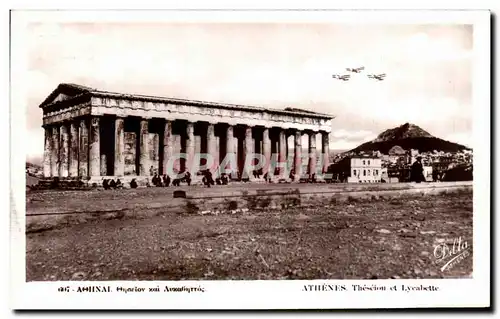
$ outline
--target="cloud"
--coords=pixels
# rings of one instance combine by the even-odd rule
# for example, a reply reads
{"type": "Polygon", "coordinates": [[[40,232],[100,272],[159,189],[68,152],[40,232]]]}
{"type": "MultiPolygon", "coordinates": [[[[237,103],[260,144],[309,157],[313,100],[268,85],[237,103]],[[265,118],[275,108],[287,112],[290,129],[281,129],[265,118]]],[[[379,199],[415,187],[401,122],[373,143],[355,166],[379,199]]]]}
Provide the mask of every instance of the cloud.
{"type": "Polygon", "coordinates": [[[456,132],[458,133],[453,133],[446,136],[445,137],[444,139],[448,141],[458,143],[472,148],[474,147],[473,138],[472,134],[468,132],[456,132]]]}
{"type": "Polygon", "coordinates": [[[330,143],[329,148],[332,150],[349,150],[354,148],[358,146],[359,144],[355,142],[346,140],[347,139],[336,139],[334,142],[330,141],[330,143]]]}
{"type": "Polygon", "coordinates": [[[44,133],[42,129],[38,129],[38,130],[29,131],[27,135],[26,136],[26,142],[25,149],[27,158],[36,158],[43,154],[44,144],[44,133]]]}
{"type": "Polygon", "coordinates": [[[353,131],[348,131],[344,129],[340,129],[333,132],[332,131],[332,136],[336,138],[342,138],[359,140],[374,137],[374,133],[370,131],[365,130],[353,131]]]}
{"type": "Polygon", "coordinates": [[[472,56],[472,49],[463,47],[458,40],[460,38],[446,37],[431,37],[427,32],[418,32],[400,42],[400,44],[391,46],[391,51],[398,56],[398,60],[411,60],[419,64],[442,62],[453,62],[473,57],[472,56]]]}

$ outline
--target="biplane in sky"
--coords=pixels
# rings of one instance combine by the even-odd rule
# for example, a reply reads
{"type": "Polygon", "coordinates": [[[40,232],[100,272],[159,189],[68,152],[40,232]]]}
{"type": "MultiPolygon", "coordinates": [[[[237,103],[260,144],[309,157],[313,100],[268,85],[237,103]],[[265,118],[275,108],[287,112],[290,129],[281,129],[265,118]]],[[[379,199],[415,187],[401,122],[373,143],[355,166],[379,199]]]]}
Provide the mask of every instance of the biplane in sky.
{"type": "Polygon", "coordinates": [[[347,68],[345,69],[349,72],[356,73],[361,73],[361,71],[365,69],[363,66],[362,67],[354,68],[347,68]]]}
{"type": "Polygon", "coordinates": [[[369,73],[368,78],[373,79],[377,79],[375,80],[381,81],[385,79],[386,75],[387,74],[383,73],[381,74],[370,74],[369,73]]]}
{"type": "Polygon", "coordinates": [[[332,78],[344,81],[348,81],[350,79],[350,75],[348,74],[343,75],[335,74],[331,76],[333,77],[332,78]]]}

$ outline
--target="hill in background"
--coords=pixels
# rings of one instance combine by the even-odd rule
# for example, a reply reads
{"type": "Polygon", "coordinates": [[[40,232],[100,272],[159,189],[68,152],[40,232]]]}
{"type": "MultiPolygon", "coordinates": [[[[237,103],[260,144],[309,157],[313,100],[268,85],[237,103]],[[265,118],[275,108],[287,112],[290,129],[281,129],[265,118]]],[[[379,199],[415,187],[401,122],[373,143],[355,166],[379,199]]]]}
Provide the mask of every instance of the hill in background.
{"type": "Polygon", "coordinates": [[[349,152],[372,151],[379,151],[384,154],[388,154],[390,149],[395,146],[400,146],[405,150],[416,149],[420,152],[431,152],[435,150],[437,151],[450,152],[456,152],[464,150],[469,150],[470,148],[460,144],[447,141],[433,136],[416,125],[408,123],[406,123],[398,127],[384,131],[374,140],[364,143],[349,152]]]}

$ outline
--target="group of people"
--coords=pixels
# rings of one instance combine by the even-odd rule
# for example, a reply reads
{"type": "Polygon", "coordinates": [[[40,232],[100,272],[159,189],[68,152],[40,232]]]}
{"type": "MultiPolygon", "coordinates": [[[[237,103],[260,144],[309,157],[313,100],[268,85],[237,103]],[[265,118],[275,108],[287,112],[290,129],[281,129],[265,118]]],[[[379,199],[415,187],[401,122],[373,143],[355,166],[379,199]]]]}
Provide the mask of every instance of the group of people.
{"type": "Polygon", "coordinates": [[[442,181],[444,177],[444,172],[441,172],[436,169],[433,169],[432,174],[433,183],[434,182],[442,181]]]}
{"type": "MultiPolygon", "coordinates": [[[[119,178],[116,181],[112,179],[104,179],[102,183],[103,187],[105,190],[112,189],[116,189],[123,188],[123,185],[119,178]]],[[[132,188],[132,185],[131,186],[132,188]]]]}
{"type": "MultiPolygon", "coordinates": [[[[156,174],[155,173],[152,179],[152,184],[157,187],[169,187],[171,183],[173,187],[174,186],[180,186],[182,182],[190,186],[192,181],[191,175],[187,170],[182,178],[177,178],[172,180],[168,175],[164,174],[163,176],[156,174]]],[[[218,177],[214,180],[212,172],[209,170],[205,170],[201,172],[203,185],[210,187],[213,185],[229,185],[229,178],[227,174],[223,173],[218,177]]]]}
{"type": "Polygon", "coordinates": [[[169,187],[171,183],[173,187],[174,186],[180,186],[181,183],[184,182],[189,186],[191,185],[191,181],[192,181],[190,172],[186,171],[183,177],[181,178],[177,178],[172,180],[169,176],[165,174],[161,177],[160,175],[155,173],[152,179],[152,184],[157,187],[169,187]]]}
{"type": "MultiPolygon", "coordinates": [[[[191,175],[189,171],[185,171],[182,178],[177,178],[173,179],[166,174],[161,175],[157,173],[154,173],[151,182],[153,186],[158,187],[180,186],[182,182],[190,186],[192,181],[191,175]]],[[[211,187],[213,185],[228,185],[231,179],[229,175],[223,172],[219,177],[213,178],[213,173],[208,169],[201,172],[202,178],[202,184],[207,187],[211,187]]],[[[104,179],[102,184],[104,189],[112,189],[123,188],[123,185],[120,179],[115,180],[111,179],[104,179]]],[[[260,179],[262,175],[262,170],[256,170],[252,172],[254,178],[260,179]]],[[[270,173],[265,173],[263,178],[266,183],[271,183],[272,179],[270,173]]],[[[132,179],[130,183],[130,188],[137,188],[138,186],[136,179],[132,179]]],[[[246,179],[242,177],[241,173],[237,175],[237,179],[243,181],[249,181],[248,176],[246,179]]],[[[290,178],[294,179],[293,170],[290,174],[290,178]]],[[[315,181],[315,176],[313,175],[311,180],[315,181]]]]}
{"type": "Polygon", "coordinates": [[[202,180],[204,185],[208,187],[212,185],[228,185],[230,180],[228,175],[226,173],[222,173],[220,177],[217,177],[214,182],[214,180],[212,174],[209,170],[206,170],[203,174],[204,176],[202,180]]]}

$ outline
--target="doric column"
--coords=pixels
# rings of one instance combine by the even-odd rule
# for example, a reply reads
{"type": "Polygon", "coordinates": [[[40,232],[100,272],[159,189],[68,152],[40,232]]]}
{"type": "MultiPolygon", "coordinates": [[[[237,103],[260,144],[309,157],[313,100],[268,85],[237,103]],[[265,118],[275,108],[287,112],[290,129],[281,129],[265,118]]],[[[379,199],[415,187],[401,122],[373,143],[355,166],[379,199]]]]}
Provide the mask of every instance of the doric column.
{"type": "Polygon", "coordinates": [[[195,149],[194,125],[194,123],[188,121],[186,128],[186,156],[187,154],[186,170],[190,172],[192,176],[193,176],[195,172],[192,172],[195,149]]]}
{"type": "Polygon", "coordinates": [[[76,122],[72,121],[70,124],[70,147],[69,152],[70,150],[69,159],[69,176],[72,177],[77,177],[78,175],[78,157],[79,145],[78,126],[76,122]]]}
{"type": "MultiPolygon", "coordinates": [[[[287,149],[287,144],[286,133],[284,129],[279,130],[279,149],[278,160],[281,165],[287,161],[286,159],[287,149]]],[[[284,174],[285,170],[284,167],[279,167],[279,173],[280,175],[284,174]]]]}
{"type": "Polygon", "coordinates": [[[100,158],[100,175],[102,176],[106,176],[108,175],[107,168],[107,154],[104,152],[102,152],[100,158]]]}
{"type": "Polygon", "coordinates": [[[51,177],[51,168],[52,146],[52,130],[50,127],[44,126],[44,144],[43,165],[43,174],[45,178],[51,177]]]}
{"type": "Polygon", "coordinates": [[[207,169],[211,169],[218,166],[218,158],[217,153],[218,155],[218,151],[216,148],[215,127],[213,123],[208,123],[207,132],[207,153],[212,159],[212,166],[207,169]]]}
{"type": "Polygon", "coordinates": [[[302,164],[301,160],[302,152],[302,132],[298,130],[296,130],[294,136],[294,143],[295,141],[294,148],[294,173],[295,179],[296,181],[301,180],[300,179],[302,172],[302,164]]]}
{"type": "Polygon", "coordinates": [[[309,136],[308,151],[309,155],[308,170],[309,175],[315,174],[316,172],[316,160],[317,162],[316,155],[316,132],[309,132],[308,135],[309,136]]]}
{"type": "Polygon", "coordinates": [[[51,163],[51,176],[54,177],[58,177],[59,175],[59,168],[60,162],[59,158],[60,146],[59,148],[60,140],[60,135],[59,128],[57,125],[52,127],[52,142],[51,163]]]}
{"type": "Polygon", "coordinates": [[[61,140],[60,151],[59,177],[68,177],[69,161],[69,138],[68,125],[64,122],[60,127],[61,140]]]}
{"type": "Polygon", "coordinates": [[[100,117],[92,117],[90,122],[90,131],[89,154],[89,176],[100,176],[100,161],[101,163],[100,154],[100,117]]]}
{"type": "Polygon", "coordinates": [[[244,138],[243,149],[243,169],[242,174],[245,170],[248,177],[252,176],[252,172],[249,171],[249,166],[251,163],[251,161],[247,160],[247,156],[248,158],[253,152],[253,147],[254,143],[252,137],[252,127],[247,125],[244,129],[245,135],[244,133],[245,140],[244,138]]]}
{"type": "Polygon", "coordinates": [[[112,175],[119,176],[124,176],[124,147],[125,149],[124,140],[124,118],[115,118],[115,141],[114,164],[114,174],[112,175]]]}
{"type": "Polygon", "coordinates": [[[80,122],[79,146],[78,157],[78,172],[79,176],[84,177],[88,177],[88,167],[89,145],[88,128],[86,119],[82,119],[80,122]]]}
{"type": "Polygon", "coordinates": [[[163,159],[163,173],[168,175],[167,168],[167,164],[169,160],[173,155],[173,146],[172,125],[172,121],[170,120],[165,120],[164,133],[164,138],[163,142],[164,146],[163,151],[164,152],[163,159]]]}
{"type": "Polygon", "coordinates": [[[234,129],[232,125],[228,125],[226,132],[226,155],[228,154],[235,153],[234,136],[234,129]]]}
{"type": "Polygon", "coordinates": [[[271,167],[271,142],[269,128],[265,127],[263,133],[263,155],[266,161],[266,165],[263,168],[263,174],[265,174],[269,172],[269,168],[271,167]]]}
{"type": "Polygon", "coordinates": [[[322,138],[322,148],[323,164],[322,162],[323,168],[323,173],[325,173],[328,171],[329,161],[329,133],[325,132],[321,132],[322,138]]]}
{"type": "Polygon", "coordinates": [[[139,144],[140,142],[139,150],[140,148],[139,161],[139,175],[144,176],[149,175],[149,151],[148,146],[149,128],[148,126],[149,120],[144,118],[140,121],[139,144]]]}
{"type": "Polygon", "coordinates": [[[227,169],[231,170],[231,173],[237,168],[232,166],[234,166],[234,162],[233,161],[229,161],[230,157],[232,157],[232,159],[236,160],[236,152],[237,144],[235,145],[234,131],[234,127],[230,124],[229,124],[226,130],[226,152],[225,156],[226,166],[221,169],[227,169]]]}

